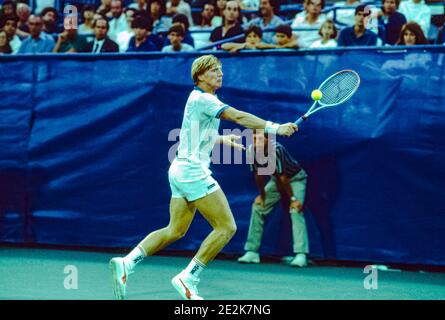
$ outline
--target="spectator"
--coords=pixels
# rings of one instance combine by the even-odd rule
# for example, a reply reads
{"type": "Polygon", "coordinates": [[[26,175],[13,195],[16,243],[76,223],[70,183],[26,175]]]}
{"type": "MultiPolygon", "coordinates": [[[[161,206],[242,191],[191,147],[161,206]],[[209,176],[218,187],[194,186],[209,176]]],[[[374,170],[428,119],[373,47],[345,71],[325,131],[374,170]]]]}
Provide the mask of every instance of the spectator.
{"type": "Polygon", "coordinates": [[[53,50],[54,53],[64,53],[83,52],[86,45],[87,44],[85,36],[78,34],[77,28],[74,27],[72,23],[71,17],[67,16],[65,19],[64,27],[64,31],[58,35],[57,40],[55,46],[53,50]]]}
{"type": "Polygon", "coordinates": [[[0,12],[0,21],[3,17],[10,16],[15,16],[16,14],[16,5],[14,1],[10,0],[4,0],[1,7],[0,12]]]}
{"type": "MultiPolygon", "coordinates": [[[[263,30],[263,32],[265,28],[273,28],[285,22],[281,18],[276,15],[279,9],[279,4],[278,0],[261,0],[259,8],[260,17],[255,18],[250,21],[248,25],[256,25],[260,26],[263,30]]],[[[266,43],[273,43],[274,36],[274,32],[264,32],[262,40],[266,43]]]]}
{"type": "MultiPolygon", "coordinates": [[[[326,15],[321,13],[321,12],[325,5],[325,0],[304,0],[304,11],[296,15],[291,26],[293,29],[296,28],[311,29],[315,28],[319,29],[324,21],[327,19],[326,15]]],[[[308,48],[315,41],[319,39],[318,31],[304,31],[297,32],[297,38],[298,44],[300,48],[308,48]]]]}
{"type": "Polygon", "coordinates": [[[428,35],[430,29],[431,21],[431,10],[429,6],[425,4],[424,0],[405,0],[400,3],[399,12],[404,15],[407,21],[413,21],[419,24],[423,31],[424,35],[428,35]]]}
{"type": "Polygon", "coordinates": [[[123,13],[123,0],[111,0],[111,10],[112,18],[109,22],[109,26],[108,37],[112,40],[118,44],[121,50],[119,51],[123,52],[122,47],[123,44],[118,43],[118,34],[123,31],[128,30],[128,26],[127,24],[126,17],[123,13]]]}
{"type": "Polygon", "coordinates": [[[135,2],[129,5],[129,8],[137,9],[136,10],[141,12],[145,11],[148,12],[150,8],[150,1],[148,4],[146,0],[135,0],[135,2]]]}
{"type": "Polygon", "coordinates": [[[23,41],[18,51],[19,54],[30,53],[34,54],[41,53],[52,52],[55,45],[54,39],[42,33],[43,25],[43,21],[41,16],[35,15],[30,15],[28,19],[28,25],[30,33],[30,36],[23,41]]]}
{"type": "Polygon", "coordinates": [[[342,25],[347,26],[353,26],[355,22],[355,8],[344,8],[347,7],[356,7],[361,4],[360,0],[348,0],[336,2],[332,5],[335,10],[330,11],[327,18],[334,19],[334,11],[335,13],[335,22],[342,25]]]}
{"type": "Polygon", "coordinates": [[[10,54],[12,53],[12,49],[9,42],[9,39],[5,31],[1,29],[0,32],[0,54],[10,54]]]}
{"type": "Polygon", "coordinates": [[[3,18],[3,21],[1,26],[0,24],[0,29],[4,30],[5,31],[9,41],[9,45],[11,46],[12,52],[13,54],[17,53],[20,47],[22,42],[19,37],[16,33],[17,27],[17,17],[13,16],[7,16],[3,18]]]}
{"type": "Polygon", "coordinates": [[[210,44],[210,40],[209,39],[211,30],[213,29],[212,20],[215,14],[215,6],[212,2],[204,4],[202,9],[200,18],[199,23],[194,26],[190,28],[191,34],[193,38],[195,44],[195,48],[199,49],[206,46],[210,44]],[[209,31],[207,32],[198,32],[200,31],[209,31]]]}
{"type": "Polygon", "coordinates": [[[49,35],[53,36],[59,33],[60,31],[57,23],[58,21],[58,13],[56,9],[52,7],[47,7],[42,10],[41,15],[43,22],[43,27],[42,31],[49,35]]]}
{"type": "Polygon", "coordinates": [[[152,36],[152,24],[148,17],[141,16],[137,16],[132,23],[132,29],[134,30],[135,34],[131,39],[128,47],[127,52],[143,52],[158,51],[157,45],[150,40],[150,36],[152,36]]]}
{"type": "Polygon", "coordinates": [[[322,25],[319,31],[319,35],[321,36],[321,39],[314,42],[311,46],[311,48],[318,48],[337,47],[337,42],[336,40],[338,33],[337,29],[334,22],[332,20],[328,19],[322,25]]]}
{"type": "Polygon", "coordinates": [[[168,31],[172,23],[170,17],[166,17],[165,15],[166,11],[166,5],[164,0],[150,0],[149,5],[150,15],[153,22],[153,33],[157,34],[164,33],[168,31]]]}
{"type": "MultiPolygon", "coordinates": [[[[243,35],[244,31],[240,24],[240,10],[239,3],[235,0],[228,0],[223,13],[223,25],[214,29],[210,36],[210,41],[215,42],[226,39],[234,37],[234,36],[243,35]]],[[[243,36],[238,39],[234,40],[234,42],[243,43],[245,40],[243,36]]]]}
{"type": "Polygon", "coordinates": [[[85,46],[85,52],[96,53],[119,52],[119,47],[114,41],[110,39],[107,35],[109,28],[108,20],[102,17],[94,21],[93,25],[95,36],[95,40],[89,43],[85,46]]]}
{"type": "Polygon", "coordinates": [[[83,18],[83,23],[79,25],[78,32],[78,34],[83,35],[89,35],[94,33],[93,24],[94,15],[95,11],[95,7],[92,5],[86,5],[82,8],[81,12],[82,20],[83,18]]]}
{"type": "MultiPolygon", "coordinates": [[[[172,23],[180,23],[183,27],[184,31],[185,31],[183,40],[182,42],[190,45],[194,48],[194,40],[189,30],[189,26],[188,22],[189,22],[188,18],[183,14],[176,14],[173,18],[172,23]]],[[[165,39],[163,47],[164,46],[166,46],[170,44],[170,43],[169,39],[165,39]]]]}
{"type": "Polygon", "coordinates": [[[399,38],[402,26],[407,22],[405,16],[397,11],[400,4],[400,0],[382,0],[382,10],[378,12],[378,17],[379,26],[384,30],[384,34],[379,34],[380,38],[384,39],[385,43],[392,45],[396,44],[399,38]]]}
{"type": "Polygon", "coordinates": [[[192,17],[190,4],[188,3],[184,0],[168,0],[166,6],[166,14],[172,17],[173,17],[178,14],[182,14],[186,16],[187,17],[189,26],[193,26],[194,24],[192,17]]]}
{"type": "Polygon", "coordinates": [[[96,12],[97,13],[104,16],[108,18],[111,18],[111,0],[101,0],[101,4],[98,8],[96,12]]]}
{"type": "Polygon", "coordinates": [[[174,23],[170,28],[168,32],[168,37],[170,40],[171,45],[166,46],[162,48],[162,52],[181,52],[194,51],[195,49],[191,46],[182,42],[185,33],[183,27],[180,23],[174,23]]]}
{"type": "Polygon", "coordinates": [[[428,40],[426,38],[420,25],[415,22],[407,22],[402,28],[399,39],[397,42],[398,45],[423,45],[428,44],[428,40]]]}
{"type": "Polygon", "coordinates": [[[248,154],[253,155],[253,163],[251,166],[259,192],[253,203],[247,239],[244,248],[247,252],[237,260],[242,263],[260,263],[260,258],[259,251],[264,230],[264,225],[267,215],[271,213],[277,204],[281,201],[286,214],[290,214],[292,225],[293,249],[295,256],[289,265],[297,267],[305,267],[307,264],[307,255],[309,251],[309,244],[306,224],[303,211],[306,189],[307,174],[299,164],[283,146],[263,133],[255,133],[253,144],[248,149],[248,154]],[[272,176],[266,184],[266,175],[272,176]]]}
{"type": "Polygon", "coordinates": [[[276,49],[298,49],[297,41],[296,40],[293,36],[292,32],[292,28],[287,24],[281,24],[276,27],[275,32],[276,45],[275,46],[276,49]]]}
{"type": "Polygon", "coordinates": [[[223,12],[227,3],[227,0],[216,0],[215,15],[212,20],[212,26],[215,28],[223,25],[223,12]]]}
{"type": "Polygon", "coordinates": [[[375,46],[377,43],[377,35],[373,32],[365,28],[365,19],[370,16],[370,11],[366,9],[366,5],[359,5],[355,10],[355,25],[351,27],[347,27],[343,29],[340,33],[338,40],[338,46],[375,46]]]}
{"type": "Polygon", "coordinates": [[[124,52],[128,50],[129,43],[131,39],[135,34],[134,30],[132,28],[132,24],[134,20],[139,13],[136,9],[132,8],[125,8],[124,11],[123,15],[125,16],[126,24],[127,28],[119,33],[117,37],[117,43],[119,44],[120,52],[124,52]]]}
{"type": "Polygon", "coordinates": [[[31,11],[28,5],[24,3],[18,3],[17,5],[16,12],[17,18],[18,16],[17,30],[16,32],[19,37],[24,38],[28,36],[29,36],[29,29],[27,23],[29,17],[31,13],[31,11]]]}
{"type": "Polygon", "coordinates": [[[245,43],[228,42],[221,45],[222,49],[233,53],[237,52],[241,50],[248,49],[252,50],[259,49],[270,48],[263,46],[262,38],[263,34],[262,30],[259,26],[255,25],[251,25],[245,32],[245,43]]]}

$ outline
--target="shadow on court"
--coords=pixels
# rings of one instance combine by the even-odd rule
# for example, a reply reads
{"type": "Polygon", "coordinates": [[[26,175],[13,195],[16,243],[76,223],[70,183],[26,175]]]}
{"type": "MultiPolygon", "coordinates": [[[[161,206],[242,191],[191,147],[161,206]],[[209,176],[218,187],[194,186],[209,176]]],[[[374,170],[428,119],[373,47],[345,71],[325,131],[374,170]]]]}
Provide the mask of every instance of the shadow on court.
{"type": "MultiPolygon", "coordinates": [[[[291,267],[285,264],[268,262],[256,265],[244,265],[231,260],[215,260],[202,274],[199,290],[204,298],[210,300],[272,300],[367,299],[417,299],[445,299],[445,274],[407,271],[398,272],[378,271],[378,289],[364,289],[364,282],[366,275],[361,268],[326,266],[313,265],[303,269],[291,267]]],[[[27,299],[106,300],[112,298],[110,273],[108,269],[108,260],[116,254],[108,253],[40,249],[0,248],[0,274],[9,276],[0,276],[0,299],[27,299]]],[[[127,290],[129,300],[178,300],[179,296],[170,284],[171,278],[187,265],[191,258],[181,257],[153,256],[138,265],[136,272],[129,277],[127,290]]]]}

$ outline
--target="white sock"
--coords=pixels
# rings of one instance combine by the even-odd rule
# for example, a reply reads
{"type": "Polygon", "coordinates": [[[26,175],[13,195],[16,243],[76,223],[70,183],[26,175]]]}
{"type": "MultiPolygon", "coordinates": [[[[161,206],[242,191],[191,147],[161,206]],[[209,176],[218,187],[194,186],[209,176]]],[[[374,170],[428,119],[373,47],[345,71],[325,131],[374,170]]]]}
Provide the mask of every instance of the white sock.
{"type": "Polygon", "coordinates": [[[189,264],[184,271],[185,274],[192,277],[197,279],[206,266],[196,258],[193,258],[191,262],[189,264]]]}
{"type": "Polygon", "coordinates": [[[138,246],[137,246],[126,256],[124,257],[125,261],[125,262],[128,266],[130,270],[134,269],[135,266],[144,259],[146,255],[142,247],[138,246]]]}

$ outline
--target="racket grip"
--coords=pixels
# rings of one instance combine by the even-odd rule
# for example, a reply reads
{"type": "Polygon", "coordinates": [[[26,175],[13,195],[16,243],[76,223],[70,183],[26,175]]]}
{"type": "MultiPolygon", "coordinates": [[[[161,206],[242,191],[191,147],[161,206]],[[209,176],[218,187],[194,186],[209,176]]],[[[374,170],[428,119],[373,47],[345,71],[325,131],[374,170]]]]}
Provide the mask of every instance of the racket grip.
{"type": "Polygon", "coordinates": [[[306,118],[302,116],[303,117],[301,117],[293,123],[297,124],[295,125],[300,125],[306,118]]]}

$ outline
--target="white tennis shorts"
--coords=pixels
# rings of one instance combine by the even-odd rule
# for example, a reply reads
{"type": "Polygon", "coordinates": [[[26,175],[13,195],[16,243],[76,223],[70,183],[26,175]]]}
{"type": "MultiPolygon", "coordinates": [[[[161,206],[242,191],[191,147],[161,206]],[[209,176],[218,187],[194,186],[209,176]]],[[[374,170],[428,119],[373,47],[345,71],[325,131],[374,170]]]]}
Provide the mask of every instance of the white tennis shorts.
{"type": "Polygon", "coordinates": [[[189,202],[197,200],[206,196],[220,189],[218,182],[209,174],[204,173],[204,170],[195,167],[191,167],[189,162],[175,159],[171,165],[168,174],[169,182],[173,198],[186,198],[189,202]]]}

